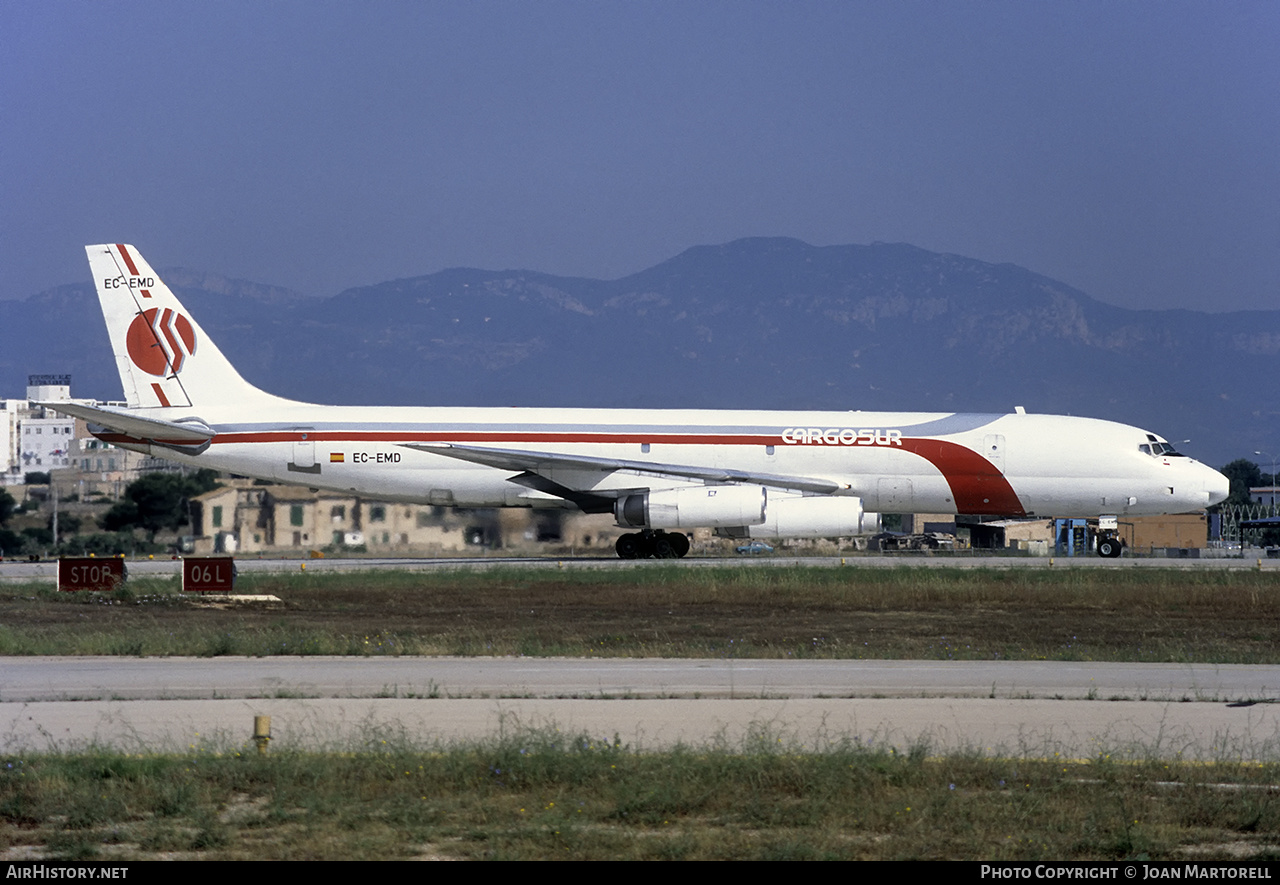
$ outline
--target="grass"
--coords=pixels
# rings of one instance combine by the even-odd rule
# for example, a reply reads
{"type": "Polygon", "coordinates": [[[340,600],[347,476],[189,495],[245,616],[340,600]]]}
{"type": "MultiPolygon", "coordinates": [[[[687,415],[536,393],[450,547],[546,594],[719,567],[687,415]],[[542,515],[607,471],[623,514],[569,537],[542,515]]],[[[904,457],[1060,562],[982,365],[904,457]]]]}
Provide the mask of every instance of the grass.
{"type": "Polygon", "coordinates": [[[421,747],[384,732],[371,731],[356,745],[328,754],[271,750],[266,756],[231,747],[142,756],[93,750],[9,757],[0,764],[0,857],[120,860],[167,858],[252,859],[881,859],[1088,860],[1138,858],[1190,860],[1275,859],[1280,852],[1280,763],[1199,765],[1101,757],[1085,761],[1002,759],[971,755],[933,758],[923,743],[903,752],[847,741],[802,749],[760,728],[740,746],[679,747],[665,752],[637,753],[617,741],[545,729],[520,731],[475,744],[421,747]]]}
{"type": "Polygon", "coordinates": [[[1171,570],[1078,570],[782,567],[765,569],[669,567],[549,572],[516,567],[473,572],[242,575],[237,591],[278,596],[280,605],[217,605],[180,594],[169,579],[136,579],[118,595],[58,594],[44,585],[0,585],[0,655],[510,655],[1152,661],[1219,663],[1275,663],[1280,661],[1280,572],[1171,570]]]}

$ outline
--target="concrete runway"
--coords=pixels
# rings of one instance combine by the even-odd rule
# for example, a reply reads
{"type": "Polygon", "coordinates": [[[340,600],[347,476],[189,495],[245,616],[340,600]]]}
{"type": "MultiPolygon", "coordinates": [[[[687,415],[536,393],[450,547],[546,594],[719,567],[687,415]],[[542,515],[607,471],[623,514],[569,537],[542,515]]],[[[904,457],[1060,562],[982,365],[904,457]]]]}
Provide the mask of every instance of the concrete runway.
{"type": "Polygon", "coordinates": [[[1280,719],[1271,701],[1280,695],[1280,667],[1028,662],[805,661],[491,658],[12,658],[0,660],[0,749],[7,754],[94,744],[135,751],[243,748],[256,714],[272,715],[275,747],[349,749],[392,741],[425,746],[455,740],[486,740],[544,727],[650,749],[678,744],[739,746],[753,738],[810,748],[845,739],[906,749],[923,741],[934,751],[959,750],[1017,756],[1087,758],[1100,755],[1206,759],[1274,759],[1280,756],[1280,719]]]}

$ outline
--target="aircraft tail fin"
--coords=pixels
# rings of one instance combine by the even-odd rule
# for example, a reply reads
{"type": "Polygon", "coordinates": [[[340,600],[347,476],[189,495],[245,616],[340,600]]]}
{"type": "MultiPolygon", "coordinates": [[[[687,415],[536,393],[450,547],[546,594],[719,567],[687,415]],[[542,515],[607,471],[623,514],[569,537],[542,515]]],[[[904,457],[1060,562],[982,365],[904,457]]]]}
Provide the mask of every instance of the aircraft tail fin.
{"type": "Polygon", "coordinates": [[[241,404],[277,399],[246,382],[146,261],[132,245],[104,244],[85,247],[127,402],[131,408],[181,408],[241,404]]]}

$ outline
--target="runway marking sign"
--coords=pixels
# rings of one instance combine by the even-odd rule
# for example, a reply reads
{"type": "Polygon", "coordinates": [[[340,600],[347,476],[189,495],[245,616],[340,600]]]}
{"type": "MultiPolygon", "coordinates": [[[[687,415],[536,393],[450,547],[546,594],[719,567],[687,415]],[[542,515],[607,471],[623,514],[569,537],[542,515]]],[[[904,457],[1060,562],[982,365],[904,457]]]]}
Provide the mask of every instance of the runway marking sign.
{"type": "Polygon", "coordinates": [[[63,557],[58,560],[58,590],[64,592],[92,591],[109,592],[116,590],[125,582],[127,575],[124,560],[117,558],[63,557]]]}
{"type": "Polygon", "coordinates": [[[183,560],[183,581],[182,588],[184,592],[222,592],[229,593],[233,591],[236,574],[236,568],[232,557],[188,557],[183,560]]]}

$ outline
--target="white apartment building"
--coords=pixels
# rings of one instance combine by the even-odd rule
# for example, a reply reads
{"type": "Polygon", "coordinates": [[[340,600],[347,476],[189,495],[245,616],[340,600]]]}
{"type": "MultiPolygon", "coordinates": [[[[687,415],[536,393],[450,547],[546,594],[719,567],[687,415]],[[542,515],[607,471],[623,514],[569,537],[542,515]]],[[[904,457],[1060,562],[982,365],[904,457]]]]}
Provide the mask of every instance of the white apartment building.
{"type": "Polygon", "coordinates": [[[141,462],[152,460],[99,441],[88,433],[84,422],[35,404],[63,401],[97,405],[96,400],[72,399],[70,392],[70,375],[29,375],[26,399],[0,399],[0,485],[21,485],[27,473],[63,470],[97,474],[92,480],[118,485],[121,480],[135,477],[141,462]]]}

